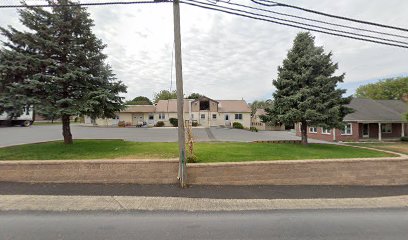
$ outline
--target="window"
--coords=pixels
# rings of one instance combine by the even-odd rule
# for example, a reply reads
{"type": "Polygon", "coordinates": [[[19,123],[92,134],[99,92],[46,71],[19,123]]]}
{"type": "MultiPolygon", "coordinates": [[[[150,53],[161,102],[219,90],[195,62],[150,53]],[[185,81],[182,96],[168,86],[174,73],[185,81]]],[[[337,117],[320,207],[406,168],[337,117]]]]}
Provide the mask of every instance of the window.
{"type": "Polygon", "coordinates": [[[159,113],[159,119],[165,119],[165,114],[163,113],[159,113]]]}
{"type": "Polygon", "coordinates": [[[217,115],[216,114],[212,114],[212,118],[215,119],[217,118],[217,115]]]}
{"type": "Polygon", "coordinates": [[[381,124],[381,132],[384,133],[391,133],[392,131],[392,124],[390,123],[386,123],[388,124],[381,124]]]}
{"type": "Polygon", "coordinates": [[[26,115],[29,115],[30,114],[29,110],[30,112],[30,108],[28,107],[26,107],[26,115]]]}
{"type": "Polygon", "coordinates": [[[322,128],[322,134],[330,134],[331,132],[332,131],[328,128],[322,128]]]}
{"type": "Polygon", "coordinates": [[[200,110],[209,110],[209,101],[200,101],[200,110]]]}
{"type": "Polygon", "coordinates": [[[352,135],[352,125],[349,123],[345,125],[341,132],[342,135],[352,135]]]}
{"type": "Polygon", "coordinates": [[[317,127],[309,127],[309,132],[312,133],[317,133],[317,127]]]}
{"type": "Polygon", "coordinates": [[[152,115],[149,115],[149,120],[154,120],[154,115],[150,114],[152,115]]]}
{"type": "Polygon", "coordinates": [[[201,114],[201,119],[205,119],[205,114],[201,114]]]}
{"type": "Polygon", "coordinates": [[[194,114],[191,114],[191,119],[194,119],[194,114]]]}
{"type": "Polygon", "coordinates": [[[228,121],[229,119],[229,115],[225,115],[225,120],[228,121]]]}
{"type": "Polygon", "coordinates": [[[238,120],[242,120],[242,114],[235,114],[235,119],[238,120]]]}

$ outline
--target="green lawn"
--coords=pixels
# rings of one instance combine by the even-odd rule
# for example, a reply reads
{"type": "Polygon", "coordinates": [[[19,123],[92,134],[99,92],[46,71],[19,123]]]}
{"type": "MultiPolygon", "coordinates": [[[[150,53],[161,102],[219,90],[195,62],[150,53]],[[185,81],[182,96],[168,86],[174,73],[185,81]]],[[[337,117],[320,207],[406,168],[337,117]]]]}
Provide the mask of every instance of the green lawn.
{"type": "MultiPolygon", "coordinates": [[[[178,154],[178,148],[176,143],[153,143],[131,142],[119,140],[75,140],[74,145],[64,145],[61,141],[0,148],[0,160],[40,160],[63,159],[127,159],[134,158],[138,159],[149,158],[177,158],[178,154]]],[[[218,142],[214,143],[195,143],[196,154],[199,162],[224,162],[241,161],[264,160],[318,159],[327,158],[349,158],[380,157],[395,156],[390,154],[372,150],[362,149],[346,146],[342,146],[327,144],[310,144],[306,146],[295,144],[243,143],[218,142]]]]}
{"type": "Polygon", "coordinates": [[[408,154],[408,142],[384,142],[382,143],[349,143],[349,145],[361,146],[373,148],[378,149],[391,151],[400,153],[404,154],[408,154]]]}

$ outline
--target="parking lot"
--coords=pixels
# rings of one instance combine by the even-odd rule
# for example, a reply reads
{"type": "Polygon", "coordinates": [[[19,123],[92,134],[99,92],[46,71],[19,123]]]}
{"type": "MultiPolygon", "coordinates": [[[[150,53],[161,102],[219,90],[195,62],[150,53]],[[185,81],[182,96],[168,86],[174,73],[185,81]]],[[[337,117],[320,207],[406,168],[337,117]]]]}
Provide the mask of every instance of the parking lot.
{"type": "MultiPolygon", "coordinates": [[[[96,127],[73,125],[71,128],[74,139],[123,139],[128,141],[143,142],[173,142],[177,141],[177,128],[114,128],[96,127]]],[[[260,140],[300,140],[294,133],[283,131],[268,131],[252,132],[245,130],[222,128],[212,127],[214,128],[193,128],[193,133],[195,141],[225,141],[248,142],[260,140]]],[[[38,126],[34,125],[29,127],[0,127],[0,146],[7,146],[30,143],[34,143],[57,140],[62,140],[62,129],[61,125],[48,125],[38,126]]],[[[319,142],[312,139],[311,142],[319,142]]]]}

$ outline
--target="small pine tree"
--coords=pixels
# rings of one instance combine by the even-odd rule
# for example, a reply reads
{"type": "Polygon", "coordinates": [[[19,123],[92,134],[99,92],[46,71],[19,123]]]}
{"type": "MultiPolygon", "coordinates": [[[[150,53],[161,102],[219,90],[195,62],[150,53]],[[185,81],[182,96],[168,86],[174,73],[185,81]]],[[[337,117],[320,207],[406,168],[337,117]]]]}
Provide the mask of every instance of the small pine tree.
{"type": "Polygon", "coordinates": [[[118,95],[126,91],[126,86],[115,78],[110,68],[105,62],[106,56],[101,52],[106,46],[92,33],[93,21],[85,9],[76,5],[70,0],[47,0],[50,5],[64,5],[64,7],[53,7],[50,11],[39,8],[29,8],[19,11],[21,23],[31,31],[20,31],[12,27],[8,29],[0,28],[0,31],[6,39],[4,46],[0,53],[0,79],[6,90],[0,94],[0,103],[6,111],[10,111],[13,107],[10,101],[17,101],[19,105],[30,104],[39,104],[47,110],[50,106],[58,110],[56,114],[62,117],[64,143],[69,144],[73,143],[70,125],[70,115],[89,115],[94,118],[99,117],[110,117],[115,112],[123,108],[123,98],[118,95]]]}
{"type": "Polygon", "coordinates": [[[339,66],[331,61],[332,53],[325,54],[323,47],[315,47],[314,38],[309,32],[303,32],[298,34],[294,41],[293,47],[289,51],[282,65],[278,67],[278,78],[272,82],[277,89],[273,95],[274,103],[272,108],[266,109],[267,114],[261,118],[265,122],[289,124],[300,123],[301,127],[302,144],[308,144],[307,133],[308,126],[319,126],[328,128],[341,127],[344,116],[353,111],[345,105],[351,102],[351,97],[342,98],[346,90],[337,88],[338,82],[343,82],[344,74],[337,76],[332,76],[339,66]]]}

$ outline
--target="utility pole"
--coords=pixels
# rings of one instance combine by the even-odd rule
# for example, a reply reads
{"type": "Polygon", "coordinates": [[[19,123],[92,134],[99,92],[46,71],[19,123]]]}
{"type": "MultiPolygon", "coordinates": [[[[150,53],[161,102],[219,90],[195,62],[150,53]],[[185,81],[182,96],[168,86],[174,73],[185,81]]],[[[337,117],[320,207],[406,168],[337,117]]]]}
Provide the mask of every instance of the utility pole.
{"type": "Polygon", "coordinates": [[[181,45],[180,22],[180,7],[179,0],[173,0],[174,31],[175,62],[176,72],[176,79],[177,101],[177,106],[178,128],[178,133],[179,155],[179,171],[178,175],[180,182],[180,186],[183,188],[187,186],[187,177],[186,162],[185,139],[184,116],[184,100],[183,87],[182,68],[181,45]]]}

